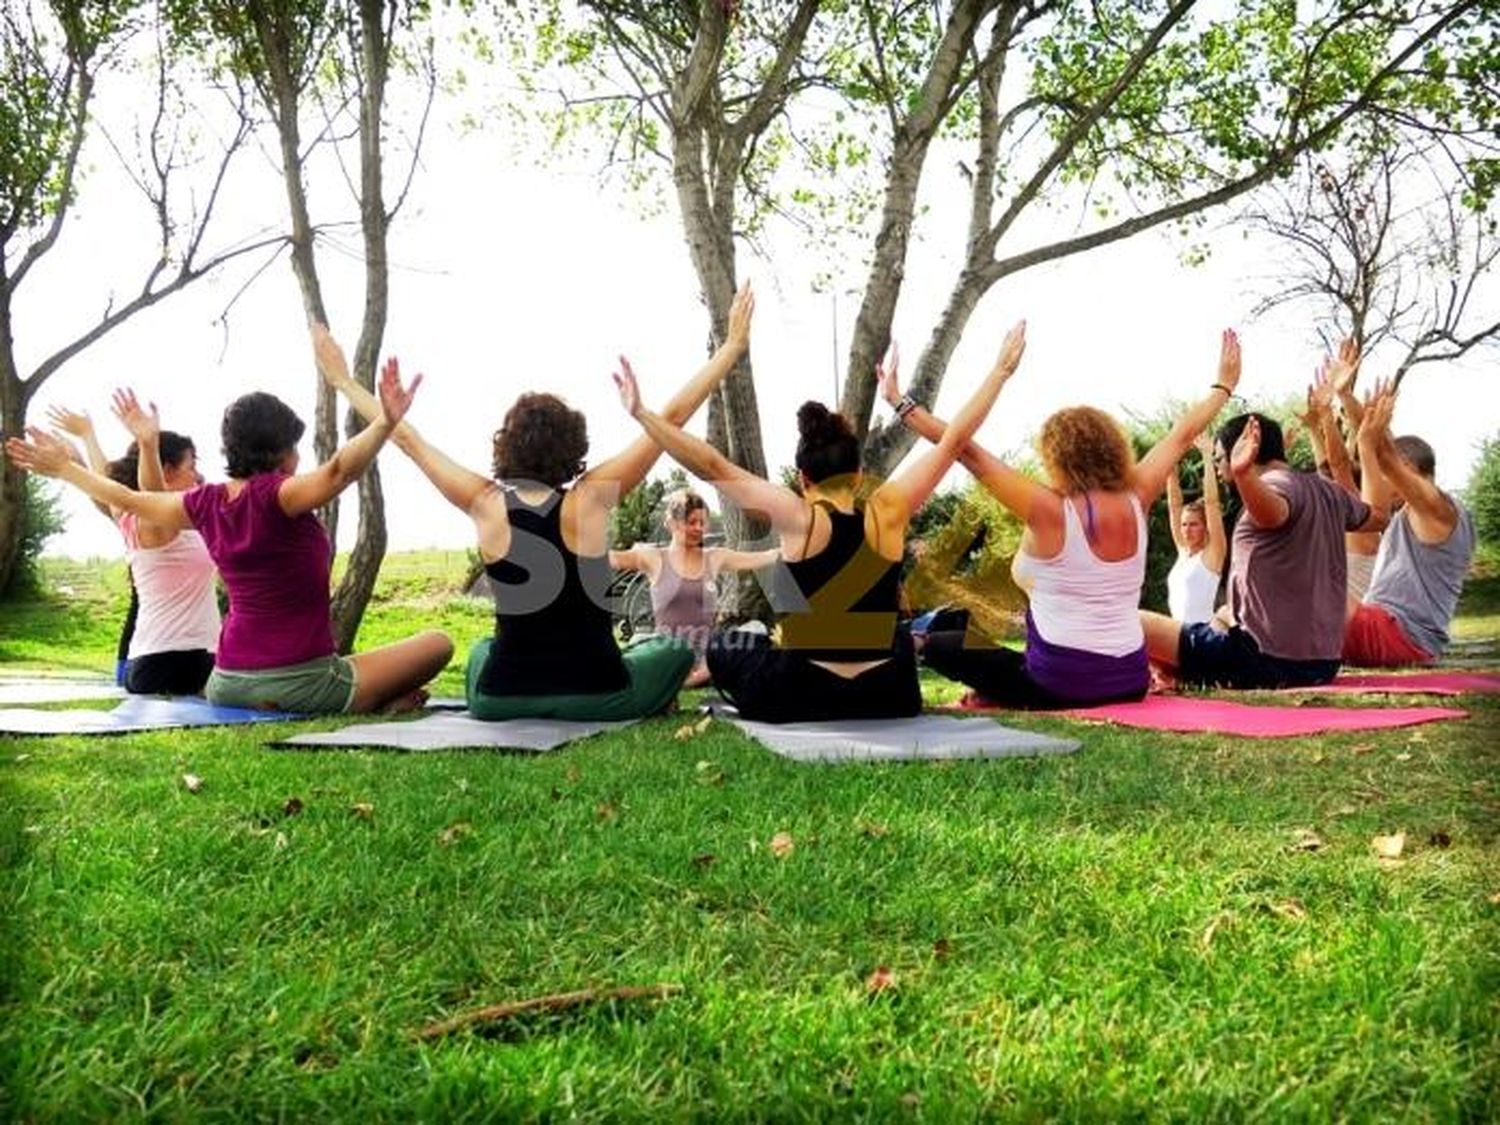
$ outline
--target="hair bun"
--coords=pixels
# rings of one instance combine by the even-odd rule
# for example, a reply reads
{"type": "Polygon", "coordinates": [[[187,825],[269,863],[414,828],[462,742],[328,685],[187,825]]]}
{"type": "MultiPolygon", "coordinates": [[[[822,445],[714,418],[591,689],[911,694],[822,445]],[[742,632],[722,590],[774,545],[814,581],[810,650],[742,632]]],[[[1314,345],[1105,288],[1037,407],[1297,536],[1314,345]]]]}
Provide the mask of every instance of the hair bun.
{"type": "Polygon", "coordinates": [[[830,410],[820,402],[810,400],[803,403],[797,412],[798,432],[802,437],[811,439],[840,437],[853,432],[847,420],[840,414],[830,410]]]}

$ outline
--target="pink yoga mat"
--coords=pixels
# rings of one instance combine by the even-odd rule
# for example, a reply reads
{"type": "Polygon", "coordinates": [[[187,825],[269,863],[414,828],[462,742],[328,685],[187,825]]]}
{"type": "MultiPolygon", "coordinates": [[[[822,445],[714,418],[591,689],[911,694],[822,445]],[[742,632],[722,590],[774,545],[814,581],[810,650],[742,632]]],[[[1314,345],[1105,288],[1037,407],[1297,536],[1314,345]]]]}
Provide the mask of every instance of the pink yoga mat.
{"type": "MultiPolygon", "coordinates": [[[[1247,737],[1287,737],[1328,732],[1384,729],[1468,716],[1465,710],[1437,707],[1359,708],[1259,706],[1230,701],[1189,696],[1151,695],[1141,701],[1053,712],[1068,718],[1114,723],[1139,728],[1175,732],[1208,732],[1247,737]]],[[[955,708],[963,710],[995,710],[967,700],[955,708]]]]}
{"type": "Polygon", "coordinates": [[[1455,695],[1468,693],[1487,694],[1500,692],[1500,674],[1451,671],[1421,671],[1412,673],[1353,673],[1341,675],[1332,683],[1315,687],[1283,689],[1288,692],[1313,693],[1401,693],[1455,695]]]}

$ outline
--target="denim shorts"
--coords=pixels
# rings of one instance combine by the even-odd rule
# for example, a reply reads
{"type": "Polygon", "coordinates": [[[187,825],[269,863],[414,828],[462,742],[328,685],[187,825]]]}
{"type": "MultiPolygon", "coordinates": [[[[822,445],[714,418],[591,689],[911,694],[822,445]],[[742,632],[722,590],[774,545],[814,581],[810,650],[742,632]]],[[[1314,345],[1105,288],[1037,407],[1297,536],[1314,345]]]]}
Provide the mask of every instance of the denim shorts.
{"type": "Polygon", "coordinates": [[[1341,660],[1290,660],[1262,653],[1253,637],[1237,625],[1223,632],[1206,622],[1184,625],[1181,629],[1177,677],[1181,682],[1248,690],[1316,686],[1330,682],[1338,673],[1341,660]]]}
{"type": "Polygon", "coordinates": [[[277,711],[298,714],[326,714],[347,712],[353,701],[357,684],[352,662],[344,656],[331,655],[296,665],[252,670],[231,670],[215,667],[205,687],[205,694],[210,702],[222,706],[277,711]]]}

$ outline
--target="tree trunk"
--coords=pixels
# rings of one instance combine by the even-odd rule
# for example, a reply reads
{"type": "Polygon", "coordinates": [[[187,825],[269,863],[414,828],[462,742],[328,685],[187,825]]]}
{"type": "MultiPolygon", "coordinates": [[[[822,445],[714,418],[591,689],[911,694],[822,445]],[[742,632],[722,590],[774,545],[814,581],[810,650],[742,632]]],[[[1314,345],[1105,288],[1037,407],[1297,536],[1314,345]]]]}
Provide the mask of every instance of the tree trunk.
{"type": "MultiPolygon", "coordinates": [[[[24,474],[15,468],[7,458],[0,458],[0,594],[7,592],[16,571],[24,528],[24,474]]],[[[19,435],[24,431],[25,405],[24,389],[15,375],[12,349],[7,325],[0,322],[0,438],[19,435]]]]}
{"type": "MultiPolygon", "coordinates": [[[[365,299],[361,333],[354,353],[353,376],[367,389],[374,390],[376,366],[388,312],[387,216],[382,187],[381,121],[389,46],[382,21],[383,0],[360,0],[360,59],[363,81],[360,92],[361,220],[365,258],[365,299]]],[[[386,551],[387,535],[378,462],[372,461],[358,483],[359,518],[356,542],[343,577],[332,599],[332,618],[336,644],[341,652],[351,652],[386,551]]],[[[351,409],[346,416],[346,432],[352,437],[364,424],[351,409]]]]}

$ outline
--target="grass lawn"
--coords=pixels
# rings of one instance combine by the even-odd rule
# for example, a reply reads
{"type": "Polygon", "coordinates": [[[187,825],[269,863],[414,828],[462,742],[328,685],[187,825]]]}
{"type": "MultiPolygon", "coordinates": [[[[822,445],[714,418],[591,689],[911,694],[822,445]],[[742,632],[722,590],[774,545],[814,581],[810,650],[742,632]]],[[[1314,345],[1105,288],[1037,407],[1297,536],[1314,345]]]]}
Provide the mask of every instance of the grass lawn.
{"type": "MultiPolygon", "coordinates": [[[[924,766],[811,767],[786,764],[721,723],[678,741],[682,720],[658,719],[545,756],[266,752],[266,728],[148,734],[111,739],[0,739],[0,1120],[160,1119],[865,1118],[1493,1120],[1500,1116],[1500,702],[1473,697],[1469,720],[1381,734],[1271,741],[1149,734],[1034,717],[1013,724],[1082,738],[1073,757],[924,766]],[[680,985],[669,999],[593,1004],[424,1041],[413,1034],[427,1023],[479,1006],[579,989],[680,985]],[[1407,839],[1399,861],[1377,861],[1371,839],[1401,831],[1407,839]]],[[[11,666],[110,668],[121,593],[107,566],[67,571],[68,597],[0,606],[0,660],[11,666]]],[[[464,648],[489,628],[483,607],[453,598],[448,583],[463,558],[393,559],[362,643],[441,622],[464,648]]],[[[1482,578],[1470,593],[1462,635],[1500,636],[1500,579],[1482,578]]]]}

